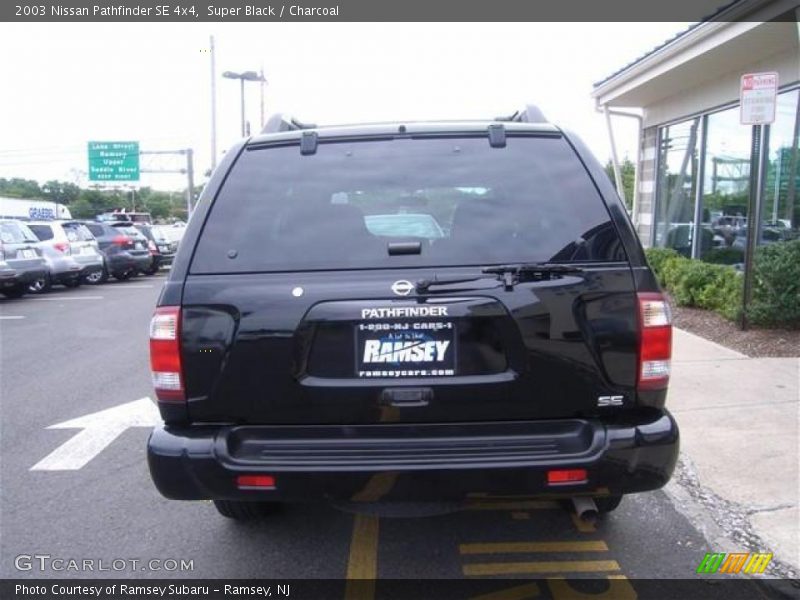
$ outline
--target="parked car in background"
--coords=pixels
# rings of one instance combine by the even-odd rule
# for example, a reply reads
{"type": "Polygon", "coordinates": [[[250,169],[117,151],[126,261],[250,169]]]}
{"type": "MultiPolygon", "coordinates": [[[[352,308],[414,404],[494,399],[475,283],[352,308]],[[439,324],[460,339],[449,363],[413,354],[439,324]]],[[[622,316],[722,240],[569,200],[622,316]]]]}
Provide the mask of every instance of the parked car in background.
{"type": "Polygon", "coordinates": [[[97,240],[99,247],[105,258],[105,268],[99,280],[92,283],[99,283],[107,280],[110,275],[119,280],[126,280],[139,271],[144,271],[150,267],[152,260],[145,241],[135,239],[129,235],[106,223],[86,221],[83,223],[97,240]]]}
{"type": "Polygon", "coordinates": [[[144,272],[151,275],[157,273],[161,267],[171,265],[178,247],[178,241],[174,241],[168,236],[167,227],[136,223],[135,227],[148,239],[148,248],[152,257],[152,263],[150,269],[144,272]]]}
{"type": "Polygon", "coordinates": [[[131,222],[111,222],[110,225],[120,233],[132,239],[134,243],[134,249],[131,253],[141,260],[140,265],[135,268],[136,274],[141,273],[150,273],[153,263],[152,253],[149,248],[149,239],[131,222]],[[146,252],[146,260],[143,259],[146,252]]]}
{"type": "Polygon", "coordinates": [[[0,294],[13,298],[21,297],[27,292],[29,284],[36,279],[44,276],[47,272],[46,262],[42,256],[42,251],[38,246],[38,240],[34,233],[23,223],[15,220],[0,220],[0,294]]]}
{"type": "Polygon", "coordinates": [[[30,293],[40,293],[49,289],[52,284],[61,284],[67,287],[76,287],[88,279],[96,280],[103,271],[104,259],[92,234],[82,223],[74,221],[43,221],[26,223],[39,240],[39,246],[47,264],[47,273],[29,284],[30,293]]]}
{"type": "Polygon", "coordinates": [[[152,218],[150,213],[142,212],[130,212],[123,209],[119,209],[112,212],[100,214],[96,218],[97,221],[112,223],[125,221],[133,223],[143,223],[152,224],[152,218]]]}

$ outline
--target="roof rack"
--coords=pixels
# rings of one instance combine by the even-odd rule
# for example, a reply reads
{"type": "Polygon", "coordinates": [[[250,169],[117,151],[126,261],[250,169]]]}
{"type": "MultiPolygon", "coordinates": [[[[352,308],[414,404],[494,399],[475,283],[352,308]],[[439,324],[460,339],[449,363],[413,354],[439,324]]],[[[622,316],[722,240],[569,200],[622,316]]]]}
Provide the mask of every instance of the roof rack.
{"type": "MultiPolygon", "coordinates": [[[[304,123],[290,115],[278,113],[271,116],[267,121],[261,132],[262,134],[317,129],[319,125],[311,123],[304,123]]],[[[516,111],[512,115],[496,117],[493,121],[501,122],[549,123],[540,109],[534,105],[526,105],[523,109],[516,111]]]]}
{"type": "Polygon", "coordinates": [[[542,112],[536,105],[526,105],[524,108],[515,112],[509,116],[497,117],[493,120],[503,122],[517,122],[540,123],[549,123],[542,112]]]}
{"type": "Polygon", "coordinates": [[[291,116],[280,113],[277,113],[270,117],[267,121],[261,132],[262,133],[274,133],[288,131],[315,129],[317,124],[303,123],[291,116]]]}

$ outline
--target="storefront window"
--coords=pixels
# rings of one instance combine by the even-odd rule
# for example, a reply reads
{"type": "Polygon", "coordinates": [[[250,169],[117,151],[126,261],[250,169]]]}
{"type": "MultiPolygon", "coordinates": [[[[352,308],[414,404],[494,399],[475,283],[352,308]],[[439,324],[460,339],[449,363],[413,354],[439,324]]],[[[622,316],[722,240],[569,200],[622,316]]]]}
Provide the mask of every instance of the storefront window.
{"type": "Polygon", "coordinates": [[[701,228],[703,236],[699,249],[700,257],[715,262],[740,263],[743,259],[746,243],[750,186],[750,175],[752,127],[740,124],[740,110],[738,106],[708,116],[704,176],[702,195],[701,228]]]}
{"type": "Polygon", "coordinates": [[[661,129],[660,142],[657,213],[655,224],[655,246],[671,247],[687,257],[691,256],[698,161],[698,149],[700,145],[700,129],[701,117],[666,127],[661,129]]]}
{"type": "Polygon", "coordinates": [[[770,128],[767,156],[766,175],[762,206],[762,214],[760,243],[769,244],[800,238],[800,163],[798,142],[800,123],[800,108],[798,101],[800,89],[779,94],[775,121],[770,128]]]}

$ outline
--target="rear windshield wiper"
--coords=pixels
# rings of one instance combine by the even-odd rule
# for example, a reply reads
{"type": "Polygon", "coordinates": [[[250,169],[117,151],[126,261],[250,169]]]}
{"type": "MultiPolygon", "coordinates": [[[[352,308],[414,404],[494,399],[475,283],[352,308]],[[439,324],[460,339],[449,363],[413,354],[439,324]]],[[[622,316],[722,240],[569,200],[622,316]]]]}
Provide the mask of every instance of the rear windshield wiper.
{"type": "Polygon", "coordinates": [[[506,290],[511,290],[516,283],[523,279],[531,281],[548,280],[556,276],[572,273],[578,273],[583,271],[582,268],[566,264],[554,263],[519,263],[517,264],[511,264],[486,267],[482,269],[482,273],[493,274],[502,277],[504,285],[506,290]]]}
{"type": "Polygon", "coordinates": [[[521,263],[515,264],[486,267],[480,271],[485,275],[463,277],[441,278],[435,276],[433,280],[425,279],[417,281],[416,286],[417,293],[423,293],[436,286],[452,285],[477,281],[488,278],[486,275],[502,279],[505,290],[510,291],[516,283],[523,279],[531,281],[546,280],[562,274],[583,272],[581,268],[565,264],[551,263],[521,263]]]}
{"type": "Polygon", "coordinates": [[[418,280],[415,287],[417,292],[418,293],[423,293],[436,286],[441,286],[452,285],[477,281],[491,278],[484,275],[477,276],[463,277],[441,278],[434,276],[433,280],[427,279],[418,280]]]}

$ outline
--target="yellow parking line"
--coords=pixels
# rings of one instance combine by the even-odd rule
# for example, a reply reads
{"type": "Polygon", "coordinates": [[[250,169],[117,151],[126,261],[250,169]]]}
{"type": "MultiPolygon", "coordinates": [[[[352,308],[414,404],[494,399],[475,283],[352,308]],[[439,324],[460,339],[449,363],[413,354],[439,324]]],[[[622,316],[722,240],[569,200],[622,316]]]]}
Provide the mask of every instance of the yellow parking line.
{"type": "Polygon", "coordinates": [[[608,587],[605,592],[599,593],[587,593],[576,590],[571,586],[569,581],[561,577],[547,578],[547,584],[553,597],[557,600],[637,600],[637,594],[627,577],[617,574],[617,575],[607,575],[608,587]]]}
{"type": "Polygon", "coordinates": [[[496,563],[478,563],[463,565],[463,572],[465,576],[477,576],[523,574],[561,573],[593,573],[620,570],[619,564],[614,560],[598,561],[543,561],[496,563]]]}
{"type": "Polygon", "coordinates": [[[471,502],[466,505],[466,510],[531,510],[554,509],[560,508],[558,502],[547,500],[536,500],[516,501],[494,502],[488,501],[479,501],[471,502]]]}
{"type": "Polygon", "coordinates": [[[591,533],[596,531],[595,524],[588,521],[583,520],[574,513],[569,513],[573,523],[578,531],[582,533],[591,533]]]}
{"type": "Polygon", "coordinates": [[[347,582],[345,592],[345,600],[369,600],[375,597],[375,580],[377,576],[377,559],[379,524],[378,516],[358,514],[355,517],[347,570],[347,582]]]}
{"type": "Polygon", "coordinates": [[[352,496],[352,500],[358,502],[374,502],[380,499],[388,493],[394,485],[398,476],[397,472],[382,472],[372,476],[367,483],[364,488],[352,496]]]}
{"type": "Polygon", "coordinates": [[[531,553],[544,552],[602,552],[609,551],[605,541],[553,541],[551,542],[517,542],[495,543],[472,543],[460,544],[459,550],[462,555],[473,554],[531,553]]]}
{"type": "Polygon", "coordinates": [[[530,583],[506,589],[477,596],[473,596],[470,600],[526,600],[540,597],[540,589],[536,583],[530,583]]]}

